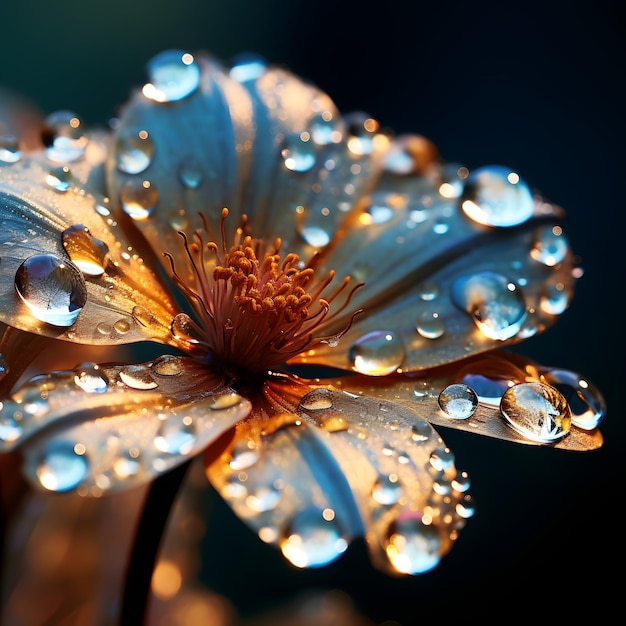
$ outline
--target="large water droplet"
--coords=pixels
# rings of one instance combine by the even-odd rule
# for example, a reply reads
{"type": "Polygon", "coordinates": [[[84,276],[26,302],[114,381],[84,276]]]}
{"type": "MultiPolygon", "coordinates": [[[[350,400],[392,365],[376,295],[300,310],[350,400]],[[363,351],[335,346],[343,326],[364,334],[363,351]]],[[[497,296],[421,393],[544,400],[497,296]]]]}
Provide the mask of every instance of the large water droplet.
{"type": "Polygon", "coordinates": [[[158,54],[148,62],[147,67],[149,82],[144,85],[142,92],[147,98],[159,102],[172,102],[181,100],[189,96],[196,91],[200,83],[200,68],[192,54],[179,50],[167,50],[158,54]]]}
{"type": "Polygon", "coordinates": [[[370,117],[362,113],[357,113],[346,115],[347,130],[348,134],[347,141],[347,146],[350,152],[358,156],[371,154],[374,150],[376,137],[379,129],[379,125],[377,121],[370,117]]]}
{"type": "Polygon", "coordinates": [[[405,349],[401,337],[390,331],[374,331],[359,338],[350,349],[350,358],[353,369],[364,374],[376,376],[381,376],[389,374],[397,370],[403,362],[405,354],[405,349]]]}
{"type": "Polygon", "coordinates": [[[19,142],[17,136],[5,134],[0,134],[0,164],[9,164],[18,162],[22,158],[23,154],[19,147],[19,142]]]}
{"type": "Polygon", "coordinates": [[[151,165],[155,150],[153,141],[146,130],[141,130],[138,132],[125,131],[116,138],[115,152],[116,164],[119,171],[132,175],[140,173],[146,170],[151,165]]]}
{"type": "Polygon", "coordinates": [[[119,372],[119,378],[124,384],[133,389],[142,390],[148,390],[157,388],[158,384],[153,377],[150,369],[144,365],[129,365],[119,372]]]}
{"type": "Polygon", "coordinates": [[[73,179],[71,171],[68,166],[59,166],[51,170],[46,177],[46,182],[51,188],[60,193],[65,193],[71,188],[73,179]]]}
{"type": "Polygon", "coordinates": [[[418,316],[416,323],[416,331],[423,337],[429,339],[437,339],[443,336],[445,332],[445,325],[442,317],[437,312],[425,311],[418,316]]]}
{"type": "Polygon", "coordinates": [[[438,446],[431,454],[429,460],[431,466],[437,471],[444,471],[454,466],[455,459],[454,454],[448,447],[438,446]]]}
{"type": "Polygon", "coordinates": [[[46,146],[46,156],[51,160],[59,162],[72,162],[78,160],[84,155],[89,138],[84,134],[81,120],[74,112],[62,110],[51,114],[46,118],[43,131],[43,141],[46,146]]]}
{"type": "Polygon", "coordinates": [[[333,399],[333,395],[332,390],[320,388],[321,389],[316,389],[304,395],[299,402],[299,410],[309,411],[326,410],[332,408],[334,404],[333,399]]]}
{"type": "Polygon", "coordinates": [[[321,567],[333,561],[341,555],[347,548],[347,542],[341,531],[334,515],[329,514],[327,509],[323,511],[312,507],[298,512],[293,518],[280,543],[280,547],[285,557],[297,567],[321,567]]]}
{"type": "Polygon", "coordinates": [[[300,135],[287,139],[284,144],[281,153],[286,168],[295,172],[304,172],[308,171],[315,165],[316,161],[315,147],[307,134],[304,138],[300,135]]]}
{"type": "Polygon", "coordinates": [[[514,429],[525,437],[533,441],[543,443],[552,443],[564,437],[570,431],[571,419],[570,410],[566,400],[557,389],[546,384],[535,382],[517,384],[508,389],[502,397],[500,406],[502,415],[514,429]]]}
{"type": "Polygon", "coordinates": [[[551,267],[557,265],[563,261],[569,248],[569,244],[560,226],[541,226],[535,233],[535,240],[532,248],[530,252],[531,257],[537,261],[547,266],[551,267]]]}
{"type": "Polygon", "coordinates": [[[411,512],[403,512],[396,521],[391,523],[387,532],[385,550],[390,563],[399,572],[414,575],[430,571],[438,565],[441,559],[441,540],[437,528],[423,523],[419,514],[411,512]]]}
{"type": "Polygon", "coordinates": [[[88,462],[81,449],[68,441],[55,441],[46,446],[36,468],[36,474],[42,486],[47,490],[61,492],[73,489],[79,485],[88,473],[88,462]]]}
{"type": "Polygon", "coordinates": [[[314,247],[322,247],[326,245],[330,242],[330,234],[322,228],[318,226],[303,226],[300,231],[300,235],[306,243],[314,247]]]}
{"type": "Polygon", "coordinates": [[[108,246],[100,240],[92,236],[88,228],[81,224],[75,224],[66,229],[62,234],[62,243],[72,262],[84,273],[88,275],[98,276],[104,273],[105,257],[108,252],[108,246]]]}
{"type": "Polygon", "coordinates": [[[123,210],[133,219],[138,220],[146,219],[153,211],[159,199],[159,194],[154,184],[146,180],[142,181],[130,180],[125,183],[121,190],[120,199],[123,210]]]}
{"type": "Polygon", "coordinates": [[[492,339],[501,340],[509,339],[517,334],[527,316],[525,301],[519,287],[502,275],[491,272],[481,272],[470,276],[462,277],[456,280],[452,288],[452,300],[457,306],[471,315],[475,323],[484,335],[492,339]]]}
{"type": "Polygon", "coordinates": [[[376,481],[372,489],[372,498],[378,503],[387,506],[395,504],[400,500],[404,493],[397,474],[393,473],[386,476],[380,476],[376,481]]]}
{"type": "Polygon", "coordinates": [[[534,199],[528,186],[516,173],[505,167],[495,165],[482,167],[472,171],[466,179],[463,194],[461,200],[461,207],[469,218],[481,224],[498,227],[510,227],[525,223],[534,213],[534,199]]]}
{"type": "Polygon", "coordinates": [[[181,418],[174,416],[164,421],[160,427],[154,442],[155,447],[162,452],[178,455],[187,455],[192,451],[196,438],[195,429],[195,425],[192,419],[188,417],[181,418]]]}
{"type": "Polygon", "coordinates": [[[72,325],[87,302],[87,288],[82,274],[78,268],[69,261],[53,254],[37,254],[26,259],[17,270],[15,278],[15,288],[21,299],[35,317],[41,321],[57,326],[67,327],[72,325]]]}
{"type": "Polygon", "coordinates": [[[455,419],[466,419],[472,416],[476,411],[478,404],[478,397],[473,389],[464,384],[458,383],[447,386],[441,393],[438,398],[438,402],[440,407],[447,417],[455,419]]]}
{"type": "Polygon", "coordinates": [[[91,393],[104,393],[108,388],[109,381],[106,375],[97,364],[89,362],[77,366],[74,370],[74,381],[76,385],[84,391],[91,393]]]}

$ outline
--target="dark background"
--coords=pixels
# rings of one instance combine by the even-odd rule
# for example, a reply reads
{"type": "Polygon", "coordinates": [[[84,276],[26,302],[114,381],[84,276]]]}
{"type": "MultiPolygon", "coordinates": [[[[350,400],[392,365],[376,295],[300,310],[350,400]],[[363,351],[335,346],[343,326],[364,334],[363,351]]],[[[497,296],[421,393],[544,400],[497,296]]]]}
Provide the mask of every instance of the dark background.
{"type": "Polygon", "coordinates": [[[567,209],[566,233],[585,270],[572,306],[546,335],[526,341],[522,351],[543,363],[578,371],[603,389],[609,408],[602,450],[582,454],[503,443],[440,430],[457,457],[457,467],[469,471],[478,508],[453,550],[435,571],[412,579],[392,579],[371,570],[363,545],[355,544],[341,560],[322,570],[294,571],[270,548],[261,544],[216,498],[206,546],[206,582],[233,602],[242,615],[251,615],[306,588],[340,588],[350,593],[358,610],[376,622],[411,626],[432,619],[446,623],[451,617],[486,619],[593,616],[601,622],[617,609],[624,564],[623,509],[625,478],[620,436],[624,436],[625,347],[624,282],[625,113],[625,23],[622,2],[517,3],[499,2],[341,2],[156,0],[92,2],[65,0],[40,2],[2,3],[0,10],[0,83],[35,99],[46,113],[69,107],[92,125],[106,122],[144,78],[145,63],[163,48],[207,49],[226,61],[239,52],[256,51],[312,81],[329,94],[342,112],[364,110],[397,132],[419,132],[434,141],[444,158],[472,167],[495,163],[511,166],[547,199],[567,209]]]}

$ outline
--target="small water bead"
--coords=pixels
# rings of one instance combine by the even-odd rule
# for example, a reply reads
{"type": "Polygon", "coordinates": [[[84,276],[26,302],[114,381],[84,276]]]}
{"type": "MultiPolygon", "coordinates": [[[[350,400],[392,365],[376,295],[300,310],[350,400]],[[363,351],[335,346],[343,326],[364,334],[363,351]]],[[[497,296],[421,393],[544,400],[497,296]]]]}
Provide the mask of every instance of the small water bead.
{"type": "Polygon", "coordinates": [[[469,476],[467,472],[458,473],[452,480],[451,484],[454,490],[463,493],[467,491],[470,487],[470,480],[469,476]]]}
{"type": "Polygon", "coordinates": [[[543,312],[552,315],[560,315],[568,308],[570,301],[570,297],[562,282],[557,282],[552,284],[546,285],[542,291],[540,298],[540,307],[543,312]]]}
{"type": "Polygon", "coordinates": [[[229,465],[231,469],[237,471],[247,469],[255,464],[259,459],[259,453],[253,440],[248,441],[236,441],[231,451],[231,458],[229,465]]]}
{"type": "Polygon", "coordinates": [[[454,466],[455,458],[453,453],[449,448],[440,446],[439,445],[431,454],[429,461],[431,466],[437,471],[443,471],[454,466]]]}
{"type": "Polygon", "coordinates": [[[267,70],[267,60],[261,55],[254,53],[243,53],[235,57],[229,72],[230,78],[238,82],[243,83],[254,81],[262,75],[267,70]]]}
{"type": "Polygon", "coordinates": [[[440,534],[435,526],[423,524],[420,514],[411,512],[403,512],[396,521],[392,522],[388,528],[386,538],[385,552],[393,568],[401,573],[414,575],[430,571],[438,565],[441,559],[441,552],[442,548],[440,534]]]}
{"type": "Polygon", "coordinates": [[[310,140],[309,136],[304,134],[288,138],[285,142],[281,150],[281,154],[286,168],[295,172],[307,172],[313,168],[317,159],[315,146],[310,140]]]}
{"type": "Polygon", "coordinates": [[[332,408],[334,404],[332,391],[327,389],[315,389],[302,397],[297,408],[306,411],[326,410],[332,408]]]}
{"type": "Polygon", "coordinates": [[[172,49],[159,53],[148,62],[147,67],[149,82],[144,85],[142,92],[145,97],[160,103],[179,101],[193,94],[199,87],[201,75],[200,68],[192,54],[181,50],[172,49]]]}
{"type": "Polygon", "coordinates": [[[108,246],[100,240],[92,236],[88,228],[82,224],[76,224],[67,228],[62,234],[62,243],[72,262],[85,274],[93,276],[98,276],[104,274],[105,264],[105,258],[108,251],[108,246]]]}
{"type": "Polygon", "coordinates": [[[204,337],[201,329],[186,313],[179,313],[174,318],[171,325],[171,334],[177,339],[183,342],[193,345],[197,345],[203,343],[204,337]]]}
{"type": "Polygon", "coordinates": [[[63,163],[76,161],[84,156],[88,142],[88,137],[84,134],[82,120],[72,111],[61,110],[50,114],[45,120],[43,131],[43,142],[46,147],[45,152],[47,157],[51,160],[63,163]]]}
{"type": "Polygon", "coordinates": [[[476,392],[470,387],[465,384],[457,383],[448,386],[441,392],[438,398],[438,403],[442,411],[449,417],[455,419],[466,419],[472,416],[475,412],[478,406],[478,398],[476,392]]]}
{"type": "Polygon", "coordinates": [[[569,432],[571,424],[571,412],[566,400],[558,390],[547,384],[535,382],[517,384],[509,388],[502,397],[500,407],[502,415],[513,428],[522,435],[532,441],[543,443],[552,443],[561,439],[569,432]]]}
{"type": "Polygon", "coordinates": [[[382,224],[391,220],[395,213],[394,209],[388,205],[377,203],[371,203],[364,211],[360,218],[361,223],[366,224],[382,224]]]}
{"type": "Polygon", "coordinates": [[[402,339],[391,331],[373,331],[359,338],[351,347],[349,356],[353,369],[360,373],[376,376],[383,376],[398,370],[405,358],[405,349],[402,339]]]}
{"type": "Polygon", "coordinates": [[[22,158],[23,154],[19,147],[19,142],[17,136],[5,134],[0,134],[0,164],[10,164],[18,162],[22,158]]]}
{"type": "Polygon", "coordinates": [[[85,392],[94,393],[102,393],[107,391],[109,383],[109,379],[97,364],[89,362],[77,366],[74,370],[74,383],[85,392]]]}
{"type": "Polygon", "coordinates": [[[131,330],[131,325],[129,321],[125,319],[120,319],[113,324],[113,328],[118,335],[123,335],[127,333],[131,330]]]}
{"type": "Polygon", "coordinates": [[[15,278],[15,289],[21,299],[31,312],[38,320],[55,326],[68,327],[73,324],[87,302],[87,289],[84,278],[80,270],[71,262],[53,254],[37,254],[26,259],[18,268],[15,278]]]}
{"type": "Polygon", "coordinates": [[[361,156],[370,154],[374,151],[375,145],[375,140],[379,129],[379,125],[377,121],[362,113],[354,113],[346,116],[345,119],[347,126],[347,146],[349,151],[355,155],[361,156]]]}
{"type": "Polygon", "coordinates": [[[61,166],[51,169],[46,178],[46,182],[51,188],[60,193],[65,193],[72,187],[73,177],[70,168],[66,166],[61,166]]]}
{"type": "Polygon", "coordinates": [[[342,533],[335,516],[314,507],[310,507],[296,513],[289,525],[280,542],[280,547],[283,554],[295,567],[321,567],[337,559],[347,548],[347,541],[342,533]]]}
{"type": "Polygon", "coordinates": [[[527,316],[525,301],[520,289],[511,281],[504,276],[493,272],[482,272],[459,278],[452,285],[452,300],[456,306],[470,314],[476,325],[486,337],[496,340],[506,340],[516,335],[521,328],[527,316]]]}
{"type": "Polygon", "coordinates": [[[512,227],[526,222],[534,213],[534,199],[529,187],[516,173],[505,167],[493,165],[473,170],[466,179],[461,202],[462,209],[469,218],[481,224],[497,227],[512,227]]]}
{"type": "Polygon", "coordinates": [[[131,477],[137,475],[141,469],[141,465],[138,459],[139,454],[134,454],[132,450],[117,457],[114,461],[112,467],[113,467],[113,471],[117,477],[122,479],[131,477]]]}
{"type": "Polygon", "coordinates": [[[45,447],[36,467],[36,475],[42,486],[47,490],[59,492],[68,491],[77,487],[88,474],[89,468],[87,459],[81,448],[68,441],[52,441],[45,447]]]}
{"type": "Polygon", "coordinates": [[[135,220],[145,220],[154,210],[159,198],[159,194],[155,185],[149,181],[130,180],[123,185],[120,195],[120,202],[125,213],[135,220]]]}
{"type": "Polygon", "coordinates": [[[543,378],[553,387],[557,389],[566,399],[570,408],[572,424],[585,430],[591,430],[597,427],[604,418],[607,409],[605,399],[595,385],[585,379],[575,372],[555,368],[549,370],[543,374],[543,378]]]}
{"type": "Polygon", "coordinates": [[[196,431],[195,424],[191,418],[185,417],[172,416],[167,419],[161,424],[157,435],[154,440],[154,444],[157,449],[162,452],[177,455],[188,455],[192,450],[196,440],[196,431]]]}
{"type": "Polygon", "coordinates": [[[437,312],[425,311],[418,316],[416,323],[416,329],[419,335],[427,339],[433,340],[442,337],[445,333],[445,325],[443,320],[437,312]]]}
{"type": "Polygon", "coordinates": [[[237,405],[241,402],[242,398],[239,394],[233,391],[227,391],[216,395],[212,397],[212,403],[207,407],[210,410],[220,411],[231,408],[237,405]]]}
{"type": "Polygon", "coordinates": [[[146,130],[137,131],[126,131],[117,136],[114,150],[117,169],[121,172],[132,175],[138,174],[146,170],[152,162],[155,151],[155,147],[153,141],[146,130]]]}
{"type": "Polygon", "coordinates": [[[471,495],[465,494],[461,500],[456,504],[455,511],[460,517],[464,519],[468,519],[474,515],[476,510],[476,507],[474,499],[471,495]]]}
{"type": "Polygon", "coordinates": [[[569,247],[568,242],[560,226],[541,226],[535,233],[535,238],[533,246],[530,252],[530,256],[535,260],[547,266],[552,267],[562,262],[566,257],[569,247]]]}
{"type": "Polygon", "coordinates": [[[440,288],[438,284],[434,283],[422,283],[419,287],[419,296],[423,301],[428,302],[436,300],[440,294],[440,288]]]}
{"type": "Polygon", "coordinates": [[[429,440],[433,433],[433,429],[428,422],[421,420],[411,425],[411,439],[415,442],[419,443],[423,443],[429,440]]]}
{"type": "Polygon", "coordinates": [[[196,159],[187,159],[178,166],[178,178],[183,186],[188,189],[198,189],[202,184],[204,176],[201,164],[196,159]]]}
{"type": "Polygon", "coordinates": [[[374,501],[385,506],[389,506],[397,503],[404,494],[404,491],[396,473],[385,476],[380,476],[376,481],[372,489],[372,497],[374,501]]]}
{"type": "Polygon", "coordinates": [[[323,146],[339,143],[342,139],[344,130],[340,118],[336,118],[330,111],[324,111],[315,116],[311,122],[311,137],[315,144],[323,146]]]}

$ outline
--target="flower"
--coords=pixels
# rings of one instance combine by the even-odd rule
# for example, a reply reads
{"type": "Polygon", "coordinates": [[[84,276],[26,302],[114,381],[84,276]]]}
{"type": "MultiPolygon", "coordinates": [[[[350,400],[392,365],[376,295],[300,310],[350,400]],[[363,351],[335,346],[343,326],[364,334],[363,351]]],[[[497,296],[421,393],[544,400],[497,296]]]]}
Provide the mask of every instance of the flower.
{"type": "Polygon", "coordinates": [[[209,481],[264,542],[276,544],[295,567],[320,567],[340,557],[354,537],[365,538],[374,565],[392,574],[418,574],[432,570],[453,545],[474,509],[467,472],[456,469],[454,455],[432,425],[453,428],[512,441],[582,451],[603,445],[598,426],[606,411],[602,395],[590,381],[570,370],[539,365],[515,353],[500,351],[549,328],[569,305],[582,272],[563,231],[564,211],[536,194],[512,169],[493,165],[472,170],[444,160],[430,141],[419,135],[395,136],[363,112],[341,116],[328,96],[313,86],[255,56],[243,56],[228,67],[209,55],[168,49],[148,62],[148,81],[131,97],[109,129],[86,129],[73,111],[57,111],[42,122],[24,121],[24,107],[6,105],[0,145],[0,250],[2,337],[0,450],[20,452],[25,475],[36,488],[95,497],[146,483],[202,453],[209,481]],[[166,352],[140,363],[112,363],[122,345],[159,343],[166,352]],[[31,376],[41,350],[52,341],[58,364],[76,347],[77,365],[31,376]],[[81,359],[83,346],[101,347],[99,362],[81,359]]]}

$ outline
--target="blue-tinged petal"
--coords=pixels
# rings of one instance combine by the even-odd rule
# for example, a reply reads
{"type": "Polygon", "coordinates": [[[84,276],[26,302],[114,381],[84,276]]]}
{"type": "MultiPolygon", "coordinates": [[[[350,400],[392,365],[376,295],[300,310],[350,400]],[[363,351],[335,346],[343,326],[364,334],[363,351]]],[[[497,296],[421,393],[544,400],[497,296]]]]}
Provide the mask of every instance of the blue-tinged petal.
{"type": "Polygon", "coordinates": [[[36,487],[62,492],[74,490],[83,495],[98,495],[146,483],[199,453],[248,414],[252,405],[247,400],[225,386],[222,380],[191,359],[166,355],[151,362],[129,366],[99,366],[93,363],[84,363],[71,370],[36,376],[18,388],[11,397],[0,403],[0,447],[5,451],[19,448],[24,458],[26,476],[36,487]]]}
{"type": "Polygon", "coordinates": [[[0,317],[3,322],[28,332],[88,344],[120,344],[148,340],[176,343],[169,330],[176,312],[174,301],[155,272],[154,260],[127,238],[112,214],[107,198],[85,188],[74,177],[74,165],[55,164],[43,153],[32,154],[9,166],[0,168],[0,317]]]}
{"type": "Polygon", "coordinates": [[[453,545],[467,518],[473,514],[473,503],[467,492],[469,481],[465,473],[456,473],[454,456],[427,421],[434,403],[405,405],[322,387],[293,386],[288,390],[289,383],[269,383],[273,392],[283,399],[301,397],[293,410],[275,414],[260,411],[257,402],[251,418],[238,426],[235,437],[207,467],[209,478],[236,513],[252,527],[264,541],[278,545],[285,556],[297,567],[322,566],[340,557],[353,537],[364,537],[376,566],[391,573],[418,574],[434,568],[453,545]]]}

